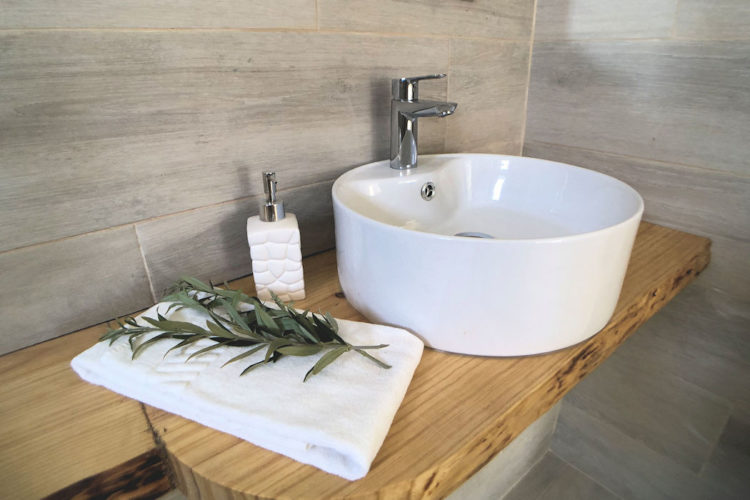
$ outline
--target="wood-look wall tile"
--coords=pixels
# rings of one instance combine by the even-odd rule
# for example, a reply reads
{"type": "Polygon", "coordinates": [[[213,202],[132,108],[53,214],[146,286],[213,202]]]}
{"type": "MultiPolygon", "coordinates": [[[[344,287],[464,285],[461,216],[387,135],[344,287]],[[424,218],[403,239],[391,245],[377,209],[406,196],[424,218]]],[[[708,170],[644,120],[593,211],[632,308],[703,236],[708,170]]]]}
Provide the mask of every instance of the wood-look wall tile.
{"type": "Polygon", "coordinates": [[[616,500],[620,498],[549,451],[502,500],[616,500]]]}
{"type": "Polygon", "coordinates": [[[555,427],[561,404],[557,403],[528,427],[505,448],[490,461],[448,496],[446,500],[454,500],[503,498],[534,464],[538,462],[548,450],[555,427]]]}
{"type": "Polygon", "coordinates": [[[158,498],[157,500],[188,500],[186,496],[179,490],[175,489],[164,495],[158,498]]]}
{"type": "Polygon", "coordinates": [[[528,40],[530,36],[533,19],[534,0],[473,0],[469,3],[464,0],[442,0],[426,2],[418,0],[382,0],[375,2],[364,0],[318,0],[319,18],[319,28],[324,29],[394,33],[448,35],[528,40]]]}
{"type": "Polygon", "coordinates": [[[459,104],[455,114],[446,118],[446,150],[452,152],[507,153],[519,154],[520,150],[508,151],[509,145],[518,146],[523,139],[530,46],[524,42],[482,41],[472,40],[451,40],[451,73],[449,77],[448,99],[459,104]]]}
{"type": "Polygon", "coordinates": [[[0,274],[4,283],[0,293],[0,354],[8,352],[52,338],[147,307],[152,301],[145,271],[133,227],[124,227],[84,235],[0,254],[0,274]]]}
{"type": "Polygon", "coordinates": [[[680,0],[675,26],[676,36],[693,39],[707,39],[711,40],[724,39],[750,39],[750,3],[746,0],[715,0],[708,2],[704,0],[680,0]]]}
{"type": "Polygon", "coordinates": [[[736,240],[732,238],[727,238],[713,234],[712,238],[712,261],[708,268],[704,271],[703,276],[706,285],[723,292],[746,304],[750,304],[750,254],[750,241],[736,240]]]}
{"type": "Polygon", "coordinates": [[[266,0],[262,1],[216,0],[209,2],[198,0],[163,0],[154,2],[149,0],[99,1],[94,5],[88,0],[68,0],[62,5],[56,0],[35,0],[31,2],[10,0],[3,2],[2,16],[0,16],[0,28],[238,28],[315,28],[315,0],[266,0]]]}
{"type": "Polygon", "coordinates": [[[750,131],[750,42],[626,41],[541,43],[534,44],[526,136],[527,140],[572,146],[743,174],[748,174],[746,146],[750,131]]]}
{"type": "Polygon", "coordinates": [[[556,432],[552,439],[551,451],[563,460],[590,477],[594,478],[603,486],[620,497],[627,499],[673,500],[704,500],[710,498],[723,498],[723,492],[717,485],[709,484],[687,469],[680,466],[647,446],[644,442],[625,435],[616,428],[564,401],[558,421],[556,432]]]}
{"type": "MultiPolygon", "coordinates": [[[[648,361],[629,354],[627,342],[591,375],[579,383],[566,397],[569,403],[635,439],[641,440],[648,447],[695,473],[699,472],[703,464],[710,456],[714,447],[731,412],[730,402],[663,369],[659,360],[671,354],[659,352],[659,356],[649,356],[648,361]]],[[[684,332],[692,327],[682,320],[681,324],[685,338],[691,334],[684,332]]]]}
{"type": "MultiPolygon", "coordinates": [[[[291,188],[330,179],[353,166],[388,157],[390,77],[406,74],[448,71],[449,41],[417,38],[282,32],[208,31],[45,31],[0,32],[0,146],[4,151],[0,173],[0,251],[258,194],[259,184],[254,180],[263,169],[275,169],[291,188]]],[[[438,83],[431,87],[433,96],[447,85],[438,83]]],[[[442,146],[443,136],[431,141],[442,146]]]]}
{"type": "Polygon", "coordinates": [[[742,300],[750,301],[750,261],[747,257],[750,253],[750,179],[746,176],[710,170],[657,162],[557,145],[527,141],[524,146],[524,155],[563,162],[602,172],[622,180],[632,186],[645,198],[645,220],[710,237],[712,241],[712,261],[701,280],[709,286],[720,289],[742,300]]]}
{"type": "MultiPolygon", "coordinates": [[[[638,390],[644,395],[654,392],[654,386],[662,386],[665,379],[681,380],[688,384],[697,386],[732,401],[733,410],[729,421],[730,425],[742,414],[735,414],[736,408],[750,408],[750,388],[746,382],[750,377],[750,347],[746,341],[747,333],[750,329],[750,316],[745,309],[742,314],[730,315],[716,308],[711,293],[702,287],[694,285],[686,289],[640,329],[601,367],[568,395],[566,404],[576,405],[579,388],[585,388],[591,378],[604,389],[605,381],[597,379],[612,362],[639,371],[636,376],[622,376],[622,383],[610,384],[609,390],[625,401],[629,400],[627,387],[641,379],[650,379],[649,383],[640,383],[638,390]]],[[[701,482],[716,489],[715,498],[744,498],[739,492],[744,491],[742,481],[747,477],[736,473],[744,468],[745,460],[731,445],[727,448],[722,447],[722,441],[731,443],[736,440],[726,434],[737,435],[731,428],[725,428],[717,442],[708,442],[714,451],[710,459],[703,461],[700,471],[701,482]]],[[[676,431],[669,429],[653,440],[653,432],[660,427],[683,426],[685,417],[692,421],[681,433],[686,441],[694,440],[704,425],[694,418],[696,414],[706,412],[705,405],[697,401],[681,418],[673,418],[671,408],[659,408],[660,404],[644,397],[633,403],[618,416],[619,420],[638,413],[658,412],[668,425],[645,425],[636,432],[637,439],[646,447],[654,448],[654,442],[662,442],[667,435],[676,431]]],[[[601,402],[593,412],[590,405],[583,405],[583,413],[602,421],[607,419],[600,414],[610,412],[607,402],[601,402]]],[[[669,402],[683,400],[686,393],[683,388],[666,398],[669,402]]],[[[668,485],[654,472],[645,478],[657,484],[668,485]]],[[[618,423],[610,426],[620,433],[634,435],[618,423]]],[[[611,441],[610,446],[621,454],[626,453],[611,441]]],[[[671,458],[670,464],[680,463],[686,471],[685,463],[671,458]]],[[[611,436],[604,435],[600,438],[607,443],[612,440],[611,436]]],[[[678,489],[670,498],[680,498],[678,489]]],[[[579,432],[590,433],[590,428],[586,427],[579,432]]],[[[615,461],[609,466],[620,467],[620,463],[615,461]]],[[[582,454],[589,451],[577,450],[582,454]]],[[[649,494],[640,497],[651,498],[649,494]]]]}
{"type": "MultiPolygon", "coordinates": [[[[734,404],[750,405],[750,345],[747,341],[747,334],[750,330],[750,312],[746,309],[743,314],[719,307],[717,303],[728,300],[725,296],[715,296],[716,292],[696,284],[686,289],[652,318],[618,350],[616,365],[628,363],[654,375],[658,381],[662,376],[679,378],[692,386],[696,386],[734,404]]],[[[690,431],[687,439],[695,439],[694,433],[690,431]]],[[[650,386],[645,386],[643,392],[651,391],[650,386]]]]}
{"type": "Polygon", "coordinates": [[[750,242],[750,176],[651,161],[633,157],[609,154],[577,148],[527,141],[524,147],[524,155],[563,162],[598,171],[622,180],[636,189],[645,200],[645,219],[698,234],[718,235],[750,242]]]}
{"type": "Polygon", "coordinates": [[[591,39],[632,38],[657,38],[670,36],[674,20],[678,0],[630,0],[626,2],[615,0],[537,0],[537,6],[534,36],[535,40],[591,39]]]}
{"type": "MultiPolygon", "coordinates": [[[[261,197],[254,197],[194,210],[138,224],[137,230],[156,297],[163,296],[163,291],[183,275],[187,275],[219,283],[247,275],[252,272],[246,229],[247,218],[258,214],[261,197]]],[[[303,256],[334,247],[334,236],[331,191],[332,182],[323,182],[317,184],[279,191],[279,198],[284,200],[287,212],[296,214],[300,226],[303,256]]],[[[284,179],[280,177],[280,188],[284,179]]]]}
{"type": "Polygon", "coordinates": [[[730,419],[711,459],[700,475],[708,481],[725,485],[727,492],[726,498],[746,499],[750,497],[750,478],[747,473],[750,469],[750,414],[733,414],[730,419]]]}

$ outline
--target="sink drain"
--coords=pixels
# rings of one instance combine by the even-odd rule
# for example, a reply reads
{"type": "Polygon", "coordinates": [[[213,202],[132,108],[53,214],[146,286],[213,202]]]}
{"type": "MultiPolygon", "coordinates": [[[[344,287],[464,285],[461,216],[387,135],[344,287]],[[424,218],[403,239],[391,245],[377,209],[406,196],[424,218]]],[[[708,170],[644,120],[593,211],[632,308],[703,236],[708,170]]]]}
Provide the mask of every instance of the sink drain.
{"type": "Polygon", "coordinates": [[[481,238],[494,239],[494,237],[486,233],[478,232],[460,232],[453,235],[456,236],[468,237],[477,238],[481,238]]]}
{"type": "Polygon", "coordinates": [[[432,182],[426,182],[421,189],[421,195],[424,200],[429,201],[433,199],[436,193],[436,185],[432,182]]]}

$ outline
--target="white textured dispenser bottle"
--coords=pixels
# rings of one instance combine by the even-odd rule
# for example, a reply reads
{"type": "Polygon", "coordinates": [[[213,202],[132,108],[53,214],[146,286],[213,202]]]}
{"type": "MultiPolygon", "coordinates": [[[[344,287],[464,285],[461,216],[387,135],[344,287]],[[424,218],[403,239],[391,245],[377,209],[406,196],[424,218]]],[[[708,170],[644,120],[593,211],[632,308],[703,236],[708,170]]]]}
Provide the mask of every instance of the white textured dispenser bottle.
{"type": "Polygon", "coordinates": [[[284,211],[283,201],[276,199],[276,177],[274,172],[263,172],[264,191],[266,196],[265,202],[261,204],[260,215],[248,218],[247,223],[247,233],[257,294],[261,300],[271,300],[271,291],[284,301],[299,300],[305,298],[300,237],[298,223],[295,215],[284,211]]]}

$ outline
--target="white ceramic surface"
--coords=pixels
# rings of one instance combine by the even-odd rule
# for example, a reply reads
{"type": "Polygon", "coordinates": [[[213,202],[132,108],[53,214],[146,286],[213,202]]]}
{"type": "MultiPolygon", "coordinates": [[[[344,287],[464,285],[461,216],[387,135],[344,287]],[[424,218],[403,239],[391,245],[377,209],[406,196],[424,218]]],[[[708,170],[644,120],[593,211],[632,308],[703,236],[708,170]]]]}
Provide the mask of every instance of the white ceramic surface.
{"type": "Polygon", "coordinates": [[[637,192],[619,180],[593,171],[550,161],[511,156],[458,154],[421,156],[419,166],[412,171],[396,171],[383,161],[356,168],[339,177],[333,188],[339,279],[349,302],[372,321],[410,329],[433,348],[472,355],[507,356],[535,354],[568,347],[593,335],[605,326],[614,311],[643,209],[643,201],[637,192]],[[435,183],[435,196],[428,202],[421,197],[421,187],[427,182],[435,183]],[[464,232],[484,233],[495,237],[487,240],[453,235],[464,232]]]}
{"type": "Polygon", "coordinates": [[[272,301],[271,291],[284,301],[290,301],[301,300],[305,298],[304,280],[302,262],[300,232],[295,214],[287,213],[284,219],[272,222],[263,221],[256,215],[247,219],[247,234],[252,263],[253,275],[257,295],[262,301],[272,301]]]}

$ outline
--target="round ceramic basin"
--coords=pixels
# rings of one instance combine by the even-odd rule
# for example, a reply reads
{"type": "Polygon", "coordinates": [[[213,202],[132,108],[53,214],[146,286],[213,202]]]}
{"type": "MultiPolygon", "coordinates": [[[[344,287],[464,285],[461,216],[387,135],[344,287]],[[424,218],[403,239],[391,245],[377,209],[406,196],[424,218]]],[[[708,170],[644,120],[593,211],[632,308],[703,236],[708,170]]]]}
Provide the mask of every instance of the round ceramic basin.
{"type": "Polygon", "coordinates": [[[406,328],[422,338],[427,346],[442,350],[473,355],[500,356],[528,355],[557,350],[580,342],[600,331],[613,316],[644,205],[638,193],[620,180],[589,170],[556,162],[514,156],[459,154],[420,156],[418,168],[407,171],[393,170],[386,161],[363,165],[344,174],[332,185],[339,279],[348,301],[371,321],[406,328]]]}

